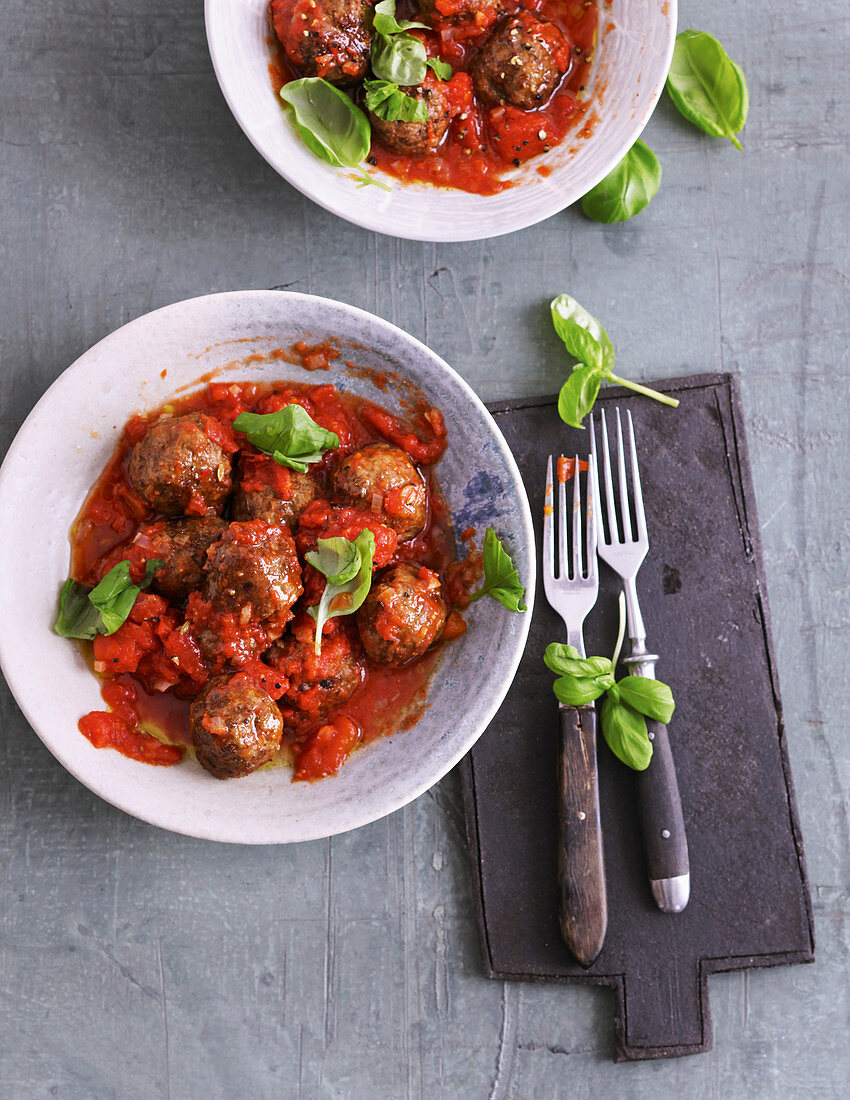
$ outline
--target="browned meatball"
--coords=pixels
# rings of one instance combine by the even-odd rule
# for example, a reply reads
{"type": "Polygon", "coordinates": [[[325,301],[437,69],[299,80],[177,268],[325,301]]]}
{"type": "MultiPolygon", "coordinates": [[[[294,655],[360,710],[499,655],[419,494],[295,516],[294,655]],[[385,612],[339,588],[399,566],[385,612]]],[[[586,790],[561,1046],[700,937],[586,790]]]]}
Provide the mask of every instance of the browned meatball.
{"type": "Polygon", "coordinates": [[[358,630],[367,655],[376,662],[397,667],[423,654],[439,636],[446,620],[447,608],[442,596],[440,578],[429,569],[409,562],[390,567],[375,580],[366,599],[356,615],[358,630]]]}
{"type": "Polygon", "coordinates": [[[474,88],[481,100],[488,104],[507,104],[527,111],[542,106],[549,98],[568,69],[570,61],[569,44],[559,29],[554,24],[539,19],[529,12],[521,11],[499,27],[469,68],[474,88]]]}
{"type": "Polygon", "coordinates": [[[389,151],[406,155],[424,155],[434,151],[442,142],[452,117],[451,106],[443,84],[429,72],[422,85],[406,87],[399,89],[415,99],[426,102],[428,119],[424,122],[388,121],[377,117],[373,112],[369,112],[373,139],[389,151]]]}
{"type": "Polygon", "coordinates": [[[290,684],[279,703],[286,728],[298,734],[317,724],[348,699],[362,682],[365,670],[359,640],[354,630],[342,619],[332,620],[331,631],[323,636],[320,655],[315,654],[315,622],[308,614],[297,616],[290,632],[265,657],[290,684]]]}
{"type": "Polygon", "coordinates": [[[171,601],[185,600],[191,591],[200,589],[204,581],[203,569],[208,548],[222,536],[227,527],[226,521],[217,517],[188,518],[163,520],[143,526],[136,535],[135,545],[143,549],[148,560],[159,559],[165,564],[153,575],[153,588],[171,601]]]}
{"type": "Polygon", "coordinates": [[[136,491],[155,510],[166,515],[191,514],[195,515],[220,514],[231,489],[231,455],[208,434],[216,429],[217,423],[200,411],[177,417],[166,417],[154,424],[134,447],[129,466],[129,477],[136,491]]]}
{"type": "Polygon", "coordinates": [[[339,494],[356,502],[364,502],[376,517],[396,531],[400,543],[413,538],[423,530],[427,521],[427,490],[419,473],[406,453],[394,445],[384,442],[372,442],[349,455],[337,466],[333,476],[334,487],[339,494]]]}
{"type": "Polygon", "coordinates": [[[233,519],[240,521],[260,519],[270,523],[292,525],[306,506],[319,495],[318,487],[309,473],[303,473],[278,466],[271,460],[262,460],[277,469],[258,473],[256,461],[244,468],[242,477],[233,494],[232,507],[233,519]]]}
{"type": "Polygon", "coordinates": [[[241,674],[228,673],[214,678],[193,701],[190,710],[190,728],[197,757],[200,764],[216,778],[225,779],[244,776],[271,760],[280,745],[283,729],[280,713],[271,696],[241,674]]]}
{"type": "Polygon", "coordinates": [[[210,547],[207,563],[207,597],[217,611],[238,612],[245,617],[245,621],[252,619],[267,623],[272,629],[281,628],[288,619],[291,607],[302,593],[301,569],[292,535],[288,528],[255,520],[231,523],[220,540],[210,547]]]}
{"type": "Polygon", "coordinates": [[[289,60],[302,76],[321,77],[337,86],[350,86],[363,79],[368,73],[371,44],[374,36],[372,26],[374,0],[272,0],[272,12],[275,30],[289,60]]]}
{"type": "Polygon", "coordinates": [[[482,33],[489,29],[505,10],[504,0],[417,0],[418,15],[423,16],[435,26],[461,24],[465,26],[474,22],[482,33]]]}

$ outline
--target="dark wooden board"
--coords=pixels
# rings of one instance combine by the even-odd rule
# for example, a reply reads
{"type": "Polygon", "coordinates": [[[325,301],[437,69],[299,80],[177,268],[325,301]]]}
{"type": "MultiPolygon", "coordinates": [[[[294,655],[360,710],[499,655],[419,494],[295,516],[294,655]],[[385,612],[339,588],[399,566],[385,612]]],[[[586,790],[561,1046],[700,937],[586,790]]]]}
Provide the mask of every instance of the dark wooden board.
{"type": "MultiPolygon", "coordinates": [[[[485,971],[492,978],[602,984],[617,989],[616,1060],[635,1060],[698,1053],[712,1047],[707,981],[711,972],[813,961],[814,935],[802,840],[793,793],[771,639],[761,555],[737,385],[730,375],[712,375],[673,380],[658,386],[682,400],[676,411],[618,389],[605,390],[599,404],[629,406],[635,420],[651,548],[637,580],[650,648],[660,654],[657,677],[673,685],[678,707],[669,727],[689,839],[692,882],[691,903],[681,915],[662,915],[651,898],[636,811],[634,775],[613,757],[600,737],[599,768],[610,920],[605,947],[588,972],[573,962],[559,936],[556,834],[557,706],[541,656],[548,641],[563,639],[563,624],[547,605],[539,583],[530,637],[519,673],[498,715],[462,765],[468,835],[485,971]]],[[[533,513],[539,552],[546,454],[587,452],[589,434],[567,428],[559,419],[552,399],[490,405],[523,473],[533,513]]],[[[611,653],[616,635],[618,581],[601,564],[600,597],[584,629],[588,653],[611,653]]]]}

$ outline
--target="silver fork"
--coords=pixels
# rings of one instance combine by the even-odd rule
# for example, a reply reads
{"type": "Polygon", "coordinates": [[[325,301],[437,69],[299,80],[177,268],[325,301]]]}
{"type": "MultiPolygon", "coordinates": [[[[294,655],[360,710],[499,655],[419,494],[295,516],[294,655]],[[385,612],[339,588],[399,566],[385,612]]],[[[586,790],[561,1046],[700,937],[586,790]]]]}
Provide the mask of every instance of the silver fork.
{"type": "MultiPolygon", "coordinates": [[[[596,712],[594,706],[570,707],[561,704],[558,763],[559,821],[559,919],[563,939],[581,966],[589,967],[601,951],[607,928],[607,899],[600,814],[596,754],[596,712]]],[[[559,476],[558,565],[556,573],[553,459],[550,455],[547,468],[544,513],[543,568],[545,594],[550,605],[565,620],[568,642],[584,657],[583,625],[598,596],[596,509],[593,490],[595,482],[592,457],[588,459],[587,496],[583,534],[579,457],[575,457],[572,494],[572,536],[570,540],[567,523],[566,477],[559,476]]]]}
{"type": "MultiPolygon", "coordinates": [[[[626,411],[632,488],[630,500],[621,413],[616,407],[616,456],[618,488],[619,520],[615,503],[611,458],[605,412],[601,413],[602,460],[607,524],[607,536],[598,484],[598,459],[594,467],[597,478],[596,494],[599,525],[598,554],[622,579],[626,601],[628,632],[631,644],[630,655],[622,659],[630,674],[654,679],[657,655],[648,652],[644,624],[637,595],[636,576],[648,550],[649,544],[631,411],[626,411]],[[635,508],[633,525],[630,504],[635,508]]],[[[653,755],[647,770],[637,773],[639,807],[652,892],[658,907],[665,912],[681,912],[688,903],[690,891],[689,857],[677,777],[666,727],[661,723],[647,718],[648,735],[653,744],[653,755]]],[[[591,446],[593,457],[597,460],[596,427],[591,413],[591,446]]]]}

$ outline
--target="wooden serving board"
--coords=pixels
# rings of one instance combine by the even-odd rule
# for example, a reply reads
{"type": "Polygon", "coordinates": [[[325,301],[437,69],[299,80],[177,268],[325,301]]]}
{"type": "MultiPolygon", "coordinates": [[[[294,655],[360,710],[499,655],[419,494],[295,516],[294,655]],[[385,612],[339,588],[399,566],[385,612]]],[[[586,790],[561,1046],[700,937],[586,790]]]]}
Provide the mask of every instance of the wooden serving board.
{"type": "MultiPolygon", "coordinates": [[[[541,656],[548,641],[563,639],[563,624],[546,604],[540,582],[529,641],[518,675],[495,720],[462,764],[468,836],[485,972],[491,978],[602,984],[617,990],[616,1060],[633,1060],[683,1055],[711,1049],[707,978],[716,971],[814,961],[813,922],[802,843],[785,743],[756,518],[737,385],[730,375],[708,375],[669,381],[657,387],[681,399],[677,411],[619,389],[604,390],[600,405],[630,407],[635,421],[651,548],[637,580],[650,648],[661,655],[656,674],[674,688],[677,707],[669,728],[690,846],[692,889],[690,906],[679,915],[663,915],[652,902],[641,845],[633,774],[616,760],[599,737],[599,767],[610,923],[603,951],[588,972],[576,965],[560,940],[557,915],[556,794],[557,706],[541,656]]],[[[551,399],[490,405],[524,476],[540,544],[546,454],[588,452],[588,433],[566,428],[551,399]]],[[[601,563],[600,596],[584,630],[588,653],[611,654],[616,634],[618,581],[601,563]]]]}

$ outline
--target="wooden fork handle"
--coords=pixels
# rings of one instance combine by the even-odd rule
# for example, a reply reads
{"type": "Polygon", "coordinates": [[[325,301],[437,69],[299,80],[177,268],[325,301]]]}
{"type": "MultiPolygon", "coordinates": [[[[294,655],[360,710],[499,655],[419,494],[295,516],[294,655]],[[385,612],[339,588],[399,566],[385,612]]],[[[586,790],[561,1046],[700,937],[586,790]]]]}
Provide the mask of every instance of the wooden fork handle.
{"type": "Polygon", "coordinates": [[[666,912],[680,912],[686,907],[690,893],[689,857],[685,827],[676,771],[666,725],[647,718],[647,730],[653,745],[653,754],[649,765],[645,771],[636,773],[640,816],[651,888],[659,908],[666,912]]]}
{"type": "Polygon", "coordinates": [[[607,897],[599,800],[596,745],[596,712],[593,706],[560,708],[560,733],[558,769],[559,815],[559,917],[562,936],[567,946],[578,962],[587,969],[602,950],[607,928],[607,897]]]}

